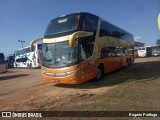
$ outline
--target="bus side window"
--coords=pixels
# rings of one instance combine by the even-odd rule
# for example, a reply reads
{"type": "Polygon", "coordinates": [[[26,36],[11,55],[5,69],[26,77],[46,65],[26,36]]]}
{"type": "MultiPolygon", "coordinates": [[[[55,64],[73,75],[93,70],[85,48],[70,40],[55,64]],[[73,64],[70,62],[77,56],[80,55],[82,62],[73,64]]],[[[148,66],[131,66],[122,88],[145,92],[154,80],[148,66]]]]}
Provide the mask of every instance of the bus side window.
{"type": "Polygon", "coordinates": [[[126,54],[127,52],[126,48],[123,48],[123,54],[126,54]]]}
{"type": "Polygon", "coordinates": [[[109,50],[108,56],[111,57],[116,57],[116,48],[114,47],[110,47],[108,48],[109,50]]]}
{"type": "Polygon", "coordinates": [[[104,47],[102,48],[101,49],[101,58],[106,58],[111,57],[110,51],[111,52],[108,48],[109,47],[104,47]]]}
{"type": "Polygon", "coordinates": [[[107,34],[106,28],[106,24],[102,21],[100,27],[99,37],[106,36],[107,34]]]}
{"type": "Polygon", "coordinates": [[[86,54],[85,49],[81,44],[80,47],[80,60],[85,60],[86,58],[86,54]]]}
{"type": "Polygon", "coordinates": [[[87,36],[89,37],[80,38],[79,41],[78,45],[79,43],[79,48],[80,56],[79,57],[80,61],[85,59],[91,57],[93,53],[94,43],[94,37],[93,36],[87,36]]]}
{"type": "Polygon", "coordinates": [[[111,57],[116,57],[116,54],[115,49],[112,49],[111,55],[113,56],[111,57]]]}
{"type": "Polygon", "coordinates": [[[98,18],[92,15],[88,14],[84,14],[83,16],[82,25],[82,30],[90,32],[96,32],[98,23],[98,18]]]}
{"type": "Polygon", "coordinates": [[[120,48],[116,48],[116,56],[124,56],[125,52],[125,49],[121,47],[120,48]]]}

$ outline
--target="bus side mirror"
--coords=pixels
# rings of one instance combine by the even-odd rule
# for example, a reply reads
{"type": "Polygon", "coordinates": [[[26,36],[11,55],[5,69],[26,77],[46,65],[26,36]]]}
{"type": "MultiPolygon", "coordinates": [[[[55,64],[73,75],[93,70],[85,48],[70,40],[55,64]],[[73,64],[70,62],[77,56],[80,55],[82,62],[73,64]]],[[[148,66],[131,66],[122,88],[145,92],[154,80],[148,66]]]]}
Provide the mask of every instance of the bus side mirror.
{"type": "Polygon", "coordinates": [[[70,37],[72,38],[69,38],[69,46],[71,49],[74,45],[74,37],[70,37]]]}
{"type": "Polygon", "coordinates": [[[35,42],[42,41],[43,41],[43,38],[39,38],[32,40],[30,44],[30,50],[33,51],[33,47],[35,42]]]}
{"type": "Polygon", "coordinates": [[[84,37],[93,35],[95,33],[92,32],[80,31],[78,32],[77,32],[73,34],[69,37],[69,46],[71,49],[74,45],[75,39],[80,37],[84,37]]]}

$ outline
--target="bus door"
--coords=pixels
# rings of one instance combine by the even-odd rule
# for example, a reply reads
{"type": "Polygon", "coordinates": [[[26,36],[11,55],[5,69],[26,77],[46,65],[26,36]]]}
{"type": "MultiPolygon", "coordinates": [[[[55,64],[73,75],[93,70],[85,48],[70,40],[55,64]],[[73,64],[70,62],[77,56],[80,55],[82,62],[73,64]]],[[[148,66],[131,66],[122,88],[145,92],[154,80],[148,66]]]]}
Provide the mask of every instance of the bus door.
{"type": "Polygon", "coordinates": [[[93,66],[90,61],[92,61],[90,59],[86,59],[86,60],[82,62],[82,67],[83,65],[82,70],[82,77],[84,81],[87,80],[91,79],[92,78],[94,73],[93,74],[94,70],[93,72],[94,69],[93,66]]]}
{"type": "Polygon", "coordinates": [[[91,78],[94,73],[93,74],[94,65],[92,64],[93,60],[92,62],[92,57],[91,57],[93,53],[94,44],[93,42],[94,40],[92,36],[88,37],[86,37],[79,39],[78,45],[79,53],[79,62],[82,66],[83,64],[83,69],[82,67],[84,77],[85,77],[84,79],[86,80],[91,79],[91,78]]]}

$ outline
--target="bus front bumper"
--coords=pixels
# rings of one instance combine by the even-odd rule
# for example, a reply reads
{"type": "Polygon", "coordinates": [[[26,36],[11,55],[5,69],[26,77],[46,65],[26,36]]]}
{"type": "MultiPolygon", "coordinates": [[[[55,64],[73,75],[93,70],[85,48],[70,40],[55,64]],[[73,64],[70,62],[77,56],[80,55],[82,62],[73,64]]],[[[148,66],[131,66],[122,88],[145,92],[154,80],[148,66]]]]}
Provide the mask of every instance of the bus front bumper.
{"type": "Polygon", "coordinates": [[[78,74],[74,74],[63,77],[57,77],[49,76],[43,73],[42,72],[42,77],[44,82],[48,83],[52,83],[65,84],[78,84],[84,82],[84,80],[80,77],[76,75],[78,74]]]}

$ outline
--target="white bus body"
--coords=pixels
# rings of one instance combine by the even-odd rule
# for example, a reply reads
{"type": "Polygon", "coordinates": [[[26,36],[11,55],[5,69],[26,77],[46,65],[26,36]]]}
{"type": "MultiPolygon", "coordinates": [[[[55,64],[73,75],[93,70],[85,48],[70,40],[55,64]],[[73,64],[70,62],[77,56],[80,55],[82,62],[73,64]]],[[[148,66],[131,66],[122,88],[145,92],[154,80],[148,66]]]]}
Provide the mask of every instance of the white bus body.
{"type": "Polygon", "coordinates": [[[147,51],[146,52],[146,47],[139,47],[138,50],[138,57],[146,57],[147,51]]]}
{"type": "Polygon", "coordinates": [[[153,46],[152,49],[152,56],[160,56],[160,46],[153,46]]]}
{"type": "Polygon", "coordinates": [[[26,47],[18,50],[15,52],[15,58],[14,67],[29,68],[39,68],[41,65],[42,47],[42,44],[35,44],[33,50],[34,51],[30,51],[30,47],[26,47]]]}

